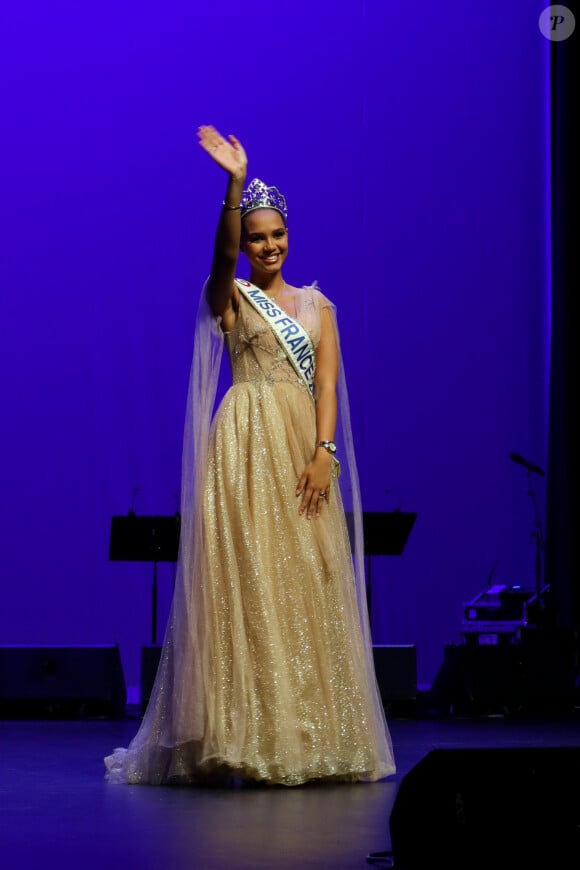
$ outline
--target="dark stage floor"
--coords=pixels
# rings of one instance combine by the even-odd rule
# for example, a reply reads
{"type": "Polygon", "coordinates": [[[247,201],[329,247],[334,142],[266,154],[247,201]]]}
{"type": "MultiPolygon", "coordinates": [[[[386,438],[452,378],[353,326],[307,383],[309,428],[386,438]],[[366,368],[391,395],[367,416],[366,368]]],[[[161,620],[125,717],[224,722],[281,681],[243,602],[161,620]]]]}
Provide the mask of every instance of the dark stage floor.
{"type": "MultiPolygon", "coordinates": [[[[394,850],[394,867],[403,867],[399,859],[408,856],[410,838],[423,845],[427,863],[411,870],[445,867],[505,866],[476,862],[483,829],[488,831],[485,841],[497,848],[498,829],[515,840],[538,840],[538,818],[562,816],[562,808],[578,806],[580,766],[580,709],[549,715],[397,715],[389,718],[399,770],[395,779],[377,784],[310,786],[287,789],[193,789],[111,785],[104,780],[103,756],[119,745],[127,745],[140,723],[137,714],[111,720],[1,720],[0,725],[2,766],[0,831],[2,867],[12,870],[48,867],[157,870],[309,868],[368,869],[368,853],[394,850]],[[459,811],[467,835],[462,862],[456,865],[446,853],[446,841],[433,837],[432,821],[440,832],[455,825],[459,811]],[[400,841],[398,853],[391,842],[390,821],[396,798],[400,820],[395,839],[400,841]],[[477,796],[477,822],[469,817],[470,792],[477,796]],[[455,802],[446,818],[448,792],[455,802]],[[457,810],[458,792],[465,804],[457,810]],[[485,754],[486,749],[509,751],[485,754]],[[514,820],[506,827],[506,813],[514,820]],[[528,751],[521,765],[521,750],[528,751]]],[[[527,858],[509,863],[514,870],[531,866],[527,858]]],[[[560,870],[562,863],[556,860],[541,864],[549,870],[560,870]]],[[[580,866],[578,858],[569,866],[580,866]]]]}

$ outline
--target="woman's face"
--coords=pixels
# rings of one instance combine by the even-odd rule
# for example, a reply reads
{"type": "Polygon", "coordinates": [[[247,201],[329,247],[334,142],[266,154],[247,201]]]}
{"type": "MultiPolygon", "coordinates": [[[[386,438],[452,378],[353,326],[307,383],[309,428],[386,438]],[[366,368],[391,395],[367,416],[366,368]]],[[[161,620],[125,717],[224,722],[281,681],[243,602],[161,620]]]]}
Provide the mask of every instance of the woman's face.
{"type": "Polygon", "coordinates": [[[241,243],[241,250],[247,256],[253,273],[271,274],[280,271],[288,251],[288,230],[281,215],[275,210],[266,208],[260,208],[249,213],[243,220],[241,243]]]}

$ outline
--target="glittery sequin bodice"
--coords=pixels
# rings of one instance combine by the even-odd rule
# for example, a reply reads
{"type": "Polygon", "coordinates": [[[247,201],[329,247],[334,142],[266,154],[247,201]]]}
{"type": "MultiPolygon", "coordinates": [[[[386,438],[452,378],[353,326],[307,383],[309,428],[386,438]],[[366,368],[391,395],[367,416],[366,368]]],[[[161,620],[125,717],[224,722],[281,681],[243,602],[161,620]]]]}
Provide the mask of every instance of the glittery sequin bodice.
{"type": "MultiPolygon", "coordinates": [[[[296,372],[270,326],[245,298],[241,296],[239,316],[233,331],[225,336],[232,370],[232,380],[234,385],[244,382],[251,382],[258,384],[265,381],[270,384],[278,382],[293,383],[307,391],[307,387],[303,380],[296,372]]],[[[304,323],[315,348],[319,337],[315,329],[308,329],[308,323],[304,323]]]]}

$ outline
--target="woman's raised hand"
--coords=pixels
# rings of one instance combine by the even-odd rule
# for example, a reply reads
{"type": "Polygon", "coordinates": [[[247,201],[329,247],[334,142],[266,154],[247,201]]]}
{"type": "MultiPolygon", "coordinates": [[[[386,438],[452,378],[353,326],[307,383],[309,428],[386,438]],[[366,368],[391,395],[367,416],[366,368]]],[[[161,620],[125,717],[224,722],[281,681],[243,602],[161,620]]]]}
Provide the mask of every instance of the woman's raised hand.
{"type": "Polygon", "coordinates": [[[227,138],[223,136],[212,126],[200,126],[197,131],[200,145],[212,158],[215,162],[235,178],[245,178],[248,160],[244,148],[236,137],[230,134],[227,138]]]}

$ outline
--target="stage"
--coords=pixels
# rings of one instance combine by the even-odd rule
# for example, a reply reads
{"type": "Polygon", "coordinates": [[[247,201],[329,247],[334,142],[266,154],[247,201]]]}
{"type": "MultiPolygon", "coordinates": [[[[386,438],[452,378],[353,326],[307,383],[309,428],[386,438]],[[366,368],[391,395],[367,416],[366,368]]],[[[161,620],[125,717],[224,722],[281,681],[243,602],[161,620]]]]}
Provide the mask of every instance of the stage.
{"type": "MultiPolygon", "coordinates": [[[[565,796],[572,779],[575,792],[580,751],[580,708],[549,715],[435,715],[418,708],[412,715],[392,717],[390,723],[399,770],[392,780],[375,784],[315,785],[293,788],[194,789],[111,785],[104,780],[103,756],[131,739],[139,724],[139,711],[130,709],[118,719],[0,720],[2,763],[0,828],[3,866],[15,870],[27,870],[48,864],[65,868],[138,868],[144,870],[218,870],[235,867],[241,870],[271,870],[277,868],[360,870],[368,866],[367,855],[392,849],[389,821],[401,786],[427,757],[442,760],[443,766],[426,778],[407,809],[399,804],[416,840],[429,847],[425,820],[417,811],[422,793],[441,816],[442,803],[437,796],[446,794],[461,766],[463,789],[482,791],[482,774],[478,760],[486,749],[505,750],[500,769],[490,765],[482,794],[493,820],[494,806],[503,806],[508,793],[517,796],[523,769],[516,762],[521,749],[531,750],[534,778],[523,814],[515,814],[514,840],[538,839],[535,801],[554,807],[574,799],[565,796]],[[464,750],[476,750],[465,765],[464,750]]],[[[432,866],[451,867],[438,843],[433,843],[432,866]]],[[[480,817],[478,824],[489,824],[489,841],[494,839],[494,823],[480,817]]],[[[472,852],[465,855],[464,870],[475,866],[472,852]]],[[[489,866],[529,867],[529,863],[502,863],[489,866]]]]}

